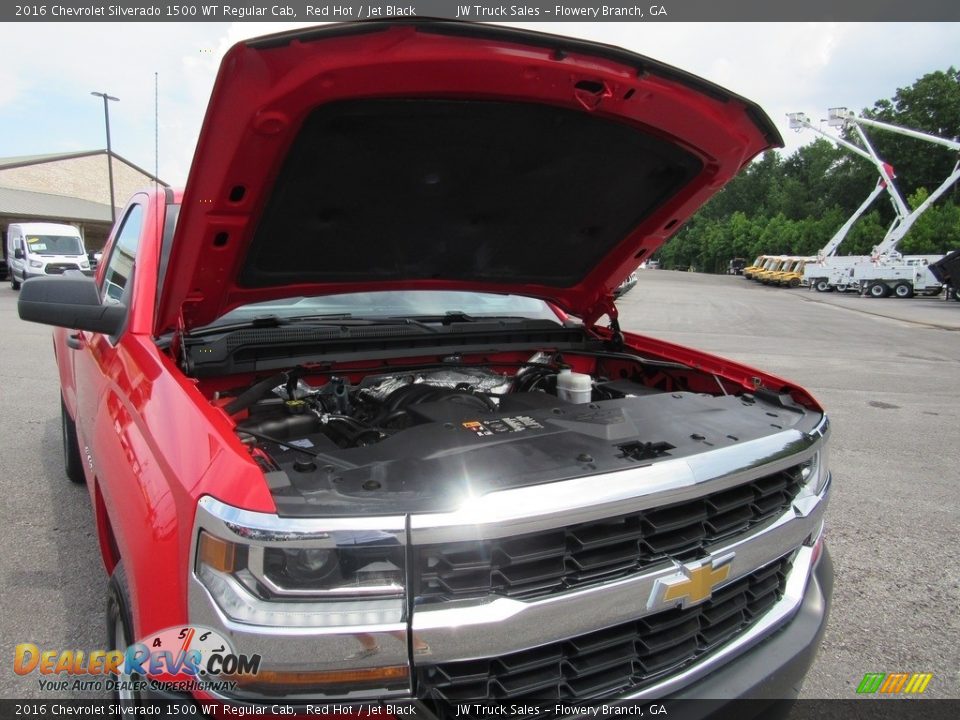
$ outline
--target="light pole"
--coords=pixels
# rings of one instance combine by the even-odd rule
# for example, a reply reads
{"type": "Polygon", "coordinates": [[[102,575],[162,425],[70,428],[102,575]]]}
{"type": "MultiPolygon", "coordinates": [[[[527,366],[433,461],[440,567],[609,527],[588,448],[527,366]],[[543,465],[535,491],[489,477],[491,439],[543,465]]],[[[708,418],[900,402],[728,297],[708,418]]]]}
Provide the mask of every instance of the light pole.
{"type": "Polygon", "coordinates": [[[103,98],[108,159],[108,170],[110,193],[110,203],[112,224],[116,222],[113,172],[112,171],[112,151],[111,146],[108,101],[119,101],[119,98],[111,96],[105,93],[95,92],[91,92],[91,95],[97,96],[103,98]]]}

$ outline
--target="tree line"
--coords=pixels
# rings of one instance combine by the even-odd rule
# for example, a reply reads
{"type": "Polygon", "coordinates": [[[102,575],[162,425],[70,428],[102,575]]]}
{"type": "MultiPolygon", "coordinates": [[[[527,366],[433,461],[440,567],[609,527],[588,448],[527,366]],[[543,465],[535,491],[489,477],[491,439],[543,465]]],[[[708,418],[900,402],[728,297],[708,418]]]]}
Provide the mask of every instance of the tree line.
{"type": "MultiPolygon", "coordinates": [[[[874,188],[879,174],[871,163],[820,137],[787,156],[771,150],[750,165],[688,221],[658,254],[665,268],[694,268],[701,271],[724,272],[731,258],[742,257],[752,261],[759,254],[816,255],[874,188]]],[[[863,116],[948,138],[960,137],[960,71],[952,67],[924,75],[909,87],[898,89],[892,99],[881,99],[862,112],[863,116]]],[[[958,156],[946,148],[885,131],[864,129],[879,156],[894,167],[897,185],[910,209],[917,207],[951,173],[958,156]]],[[[920,217],[897,248],[904,254],[939,254],[960,248],[960,189],[955,185],[920,217]]],[[[888,195],[882,194],[853,227],[836,254],[865,255],[881,240],[895,216],[888,195]]],[[[858,143],[850,130],[844,138],[858,143]]]]}

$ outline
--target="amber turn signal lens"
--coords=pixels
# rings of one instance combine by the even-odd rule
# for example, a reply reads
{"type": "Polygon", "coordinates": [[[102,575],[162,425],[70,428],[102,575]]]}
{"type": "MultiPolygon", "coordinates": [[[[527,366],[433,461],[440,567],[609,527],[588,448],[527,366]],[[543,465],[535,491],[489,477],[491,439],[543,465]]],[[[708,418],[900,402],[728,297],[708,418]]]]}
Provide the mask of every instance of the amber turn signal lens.
{"type": "Polygon", "coordinates": [[[327,687],[341,687],[363,685],[394,685],[399,681],[406,680],[409,675],[409,668],[404,665],[331,671],[266,671],[262,670],[255,674],[221,675],[222,680],[235,682],[240,686],[250,690],[252,685],[258,688],[285,687],[293,688],[306,686],[327,687]]]}
{"type": "Polygon", "coordinates": [[[198,561],[216,570],[228,573],[233,572],[236,568],[236,553],[237,545],[213,536],[205,532],[201,532],[199,540],[198,561]]]}

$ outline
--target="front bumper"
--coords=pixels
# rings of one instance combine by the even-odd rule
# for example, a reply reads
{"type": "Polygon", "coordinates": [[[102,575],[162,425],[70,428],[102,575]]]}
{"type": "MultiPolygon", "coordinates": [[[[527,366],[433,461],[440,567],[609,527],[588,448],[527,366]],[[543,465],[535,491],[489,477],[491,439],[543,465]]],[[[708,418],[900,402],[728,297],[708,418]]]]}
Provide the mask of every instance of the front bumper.
{"type": "MultiPolygon", "coordinates": [[[[832,560],[825,546],[804,591],[802,602],[791,620],[774,633],[709,674],[676,691],[657,698],[647,692],[613,702],[666,703],[672,717],[695,720],[721,716],[733,712],[738,720],[746,720],[750,717],[770,717],[772,711],[789,709],[789,702],[798,697],[804,679],[814,660],[828,622],[834,575],[832,560]]],[[[150,700],[180,702],[189,699],[184,696],[155,690],[147,695],[150,700]]],[[[425,718],[435,717],[435,706],[416,701],[416,717],[425,718]]],[[[231,705],[243,706],[247,704],[229,701],[231,705]]]]}

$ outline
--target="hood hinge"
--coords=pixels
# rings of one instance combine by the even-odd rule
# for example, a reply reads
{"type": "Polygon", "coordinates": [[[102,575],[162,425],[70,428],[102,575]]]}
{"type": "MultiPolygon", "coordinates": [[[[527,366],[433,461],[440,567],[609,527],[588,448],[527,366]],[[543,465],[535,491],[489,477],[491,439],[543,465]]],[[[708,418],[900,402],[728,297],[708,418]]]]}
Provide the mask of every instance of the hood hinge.
{"type": "Polygon", "coordinates": [[[612,335],[610,339],[607,343],[614,352],[621,352],[625,347],[624,337],[620,327],[618,317],[614,311],[614,314],[609,316],[610,318],[610,328],[612,335]]]}
{"type": "Polygon", "coordinates": [[[182,370],[188,371],[188,358],[184,340],[185,332],[185,323],[182,306],[177,315],[176,325],[171,339],[170,348],[171,354],[178,362],[182,370]]]}
{"type": "Polygon", "coordinates": [[[583,319],[585,325],[590,326],[594,325],[598,319],[605,315],[610,319],[609,328],[612,334],[607,343],[611,350],[618,352],[622,350],[624,346],[624,337],[620,327],[618,316],[618,310],[614,302],[614,297],[611,295],[605,297],[600,300],[585,314],[583,319]]]}

